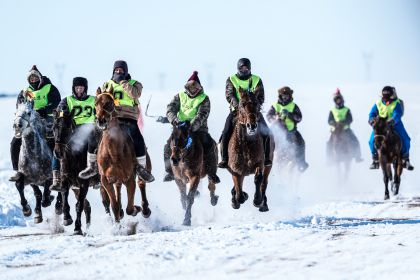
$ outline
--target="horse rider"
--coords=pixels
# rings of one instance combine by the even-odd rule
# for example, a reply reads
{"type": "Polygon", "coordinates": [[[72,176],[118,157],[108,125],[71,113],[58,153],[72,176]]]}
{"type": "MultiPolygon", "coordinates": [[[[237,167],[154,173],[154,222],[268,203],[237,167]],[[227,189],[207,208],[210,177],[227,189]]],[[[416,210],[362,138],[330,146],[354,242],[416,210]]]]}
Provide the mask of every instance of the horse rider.
{"type": "MultiPolygon", "coordinates": [[[[207,120],[210,113],[211,106],[209,97],[205,94],[199,79],[197,71],[194,71],[192,75],[188,80],[184,87],[184,90],[174,96],[172,100],[168,105],[166,114],[169,122],[176,127],[181,122],[190,122],[190,132],[197,136],[203,147],[204,155],[204,162],[207,170],[215,171],[213,174],[208,174],[208,179],[216,184],[220,182],[220,180],[216,173],[217,169],[217,160],[214,152],[217,147],[215,146],[215,142],[208,132],[207,120]]],[[[170,145],[170,141],[169,139],[164,148],[164,155],[165,169],[167,173],[164,178],[164,181],[170,181],[174,179],[170,162],[170,156],[171,152],[170,145]]]]}
{"type": "MultiPolygon", "coordinates": [[[[389,86],[385,86],[382,90],[382,94],[380,99],[374,104],[369,115],[369,124],[372,125],[373,123],[373,119],[378,116],[382,118],[387,118],[387,122],[390,127],[393,127],[394,131],[398,134],[401,140],[402,144],[401,155],[402,155],[403,167],[409,170],[413,170],[414,168],[410,163],[409,158],[410,142],[411,140],[405,129],[405,128],[402,122],[403,108],[400,100],[396,94],[395,88],[389,86]]],[[[370,149],[372,154],[373,161],[369,169],[379,169],[378,154],[374,146],[374,132],[372,132],[369,142],[370,149]]]]}
{"type": "MultiPolygon", "coordinates": [[[[333,100],[335,107],[330,110],[328,118],[328,123],[331,128],[331,132],[335,131],[336,129],[340,127],[346,138],[349,139],[355,153],[355,162],[362,162],[360,144],[357,138],[354,133],[350,127],[350,125],[353,121],[352,115],[350,109],[344,105],[344,98],[339,88],[337,89],[333,96],[333,100]]],[[[332,147],[332,135],[327,143],[327,147],[328,155],[331,155],[332,147]]]]}
{"type": "MultiPolygon", "coordinates": [[[[145,142],[137,123],[140,114],[139,107],[139,99],[141,95],[143,87],[139,81],[132,79],[128,71],[128,66],[126,61],[118,60],[114,62],[112,77],[109,81],[105,82],[102,88],[102,92],[106,91],[109,87],[113,86],[113,93],[116,105],[115,107],[116,115],[118,119],[121,127],[128,135],[133,142],[137,161],[136,168],[136,174],[143,180],[148,183],[154,181],[154,177],[146,168],[146,149],[145,142]]],[[[80,177],[83,178],[89,178],[97,174],[97,164],[96,155],[90,154],[89,162],[87,169],[83,170],[80,177]]]]}
{"type": "MultiPolygon", "coordinates": [[[[87,94],[88,90],[88,82],[86,78],[82,77],[74,77],[72,85],[72,95],[62,99],[57,108],[58,117],[63,117],[63,115],[72,115],[76,127],[75,134],[82,130],[86,131],[86,135],[79,135],[83,140],[83,147],[86,140],[87,142],[88,149],[87,156],[87,162],[88,166],[85,170],[90,168],[95,169],[98,173],[96,164],[97,140],[95,133],[95,128],[94,124],[95,120],[95,97],[87,94]]],[[[49,190],[61,191],[60,163],[56,156],[54,156],[52,165],[53,173],[53,183],[49,190]]],[[[59,153],[58,157],[62,157],[64,151],[60,150],[65,147],[57,145],[55,148],[55,154],[59,153]]],[[[84,175],[83,171],[79,173],[80,178],[84,175]]]]}
{"type": "MultiPolygon", "coordinates": [[[[27,76],[27,80],[30,86],[20,92],[17,98],[16,108],[20,104],[29,101],[33,101],[34,110],[36,111],[45,122],[46,126],[46,139],[48,145],[52,152],[54,147],[53,124],[53,111],[57,106],[61,100],[61,96],[57,88],[53,85],[48,77],[42,75],[34,64],[27,76]]],[[[15,172],[9,179],[11,181],[19,181],[23,175],[18,169],[19,155],[22,142],[21,135],[15,135],[12,140],[10,150],[12,165],[15,172]]]]}
{"type": "MultiPolygon", "coordinates": [[[[263,82],[259,76],[251,74],[251,61],[247,58],[240,58],[237,63],[237,73],[229,77],[226,82],[225,98],[230,105],[230,112],[226,119],[225,125],[220,139],[221,145],[221,156],[222,158],[218,165],[219,168],[228,168],[228,149],[230,137],[231,137],[236,120],[236,114],[240,99],[239,87],[251,94],[256,94],[258,97],[258,101],[261,108],[265,100],[263,82]]],[[[270,158],[270,136],[269,138],[270,131],[265,121],[263,116],[260,111],[258,118],[258,124],[263,138],[265,159],[264,166],[271,166],[272,162],[270,158]]]]}
{"type": "Polygon", "coordinates": [[[298,167],[299,171],[304,172],[309,166],[305,159],[305,142],[301,134],[297,129],[297,125],[302,119],[302,114],[299,108],[293,101],[293,91],[290,87],[286,86],[278,89],[278,101],[274,103],[270,108],[267,114],[267,118],[270,123],[277,123],[286,135],[286,140],[293,145],[295,149],[295,153],[298,163],[298,167]]]}

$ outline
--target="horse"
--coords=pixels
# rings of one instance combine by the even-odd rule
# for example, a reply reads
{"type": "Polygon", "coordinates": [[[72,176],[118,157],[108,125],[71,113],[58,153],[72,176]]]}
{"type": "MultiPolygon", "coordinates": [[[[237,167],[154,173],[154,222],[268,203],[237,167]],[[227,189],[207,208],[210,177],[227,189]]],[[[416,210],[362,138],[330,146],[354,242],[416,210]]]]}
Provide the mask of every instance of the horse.
{"type": "MultiPolygon", "coordinates": [[[[187,226],[191,226],[191,210],[200,180],[202,178],[209,174],[204,161],[204,154],[203,147],[198,137],[194,133],[190,133],[189,122],[182,122],[177,125],[174,125],[170,139],[171,157],[170,155],[171,166],[175,179],[175,181],[180,191],[182,207],[186,210],[183,225],[187,226]],[[187,182],[189,184],[188,195],[187,192],[187,182]]],[[[208,188],[210,192],[210,202],[212,206],[217,205],[218,197],[215,193],[216,186],[210,179],[208,183],[208,188]]],[[[217,166],[218,156],[217,144],[214,142],[212,147],[216,147],[214,151],[214,166],[217,166]]]]}
{"type": "MultiPolygon", "coordinates": [[[[229,153],[228,170],[232,175],[234,186],[231,192],[232,196],[232,208],[239,209],[242,204],[248,199],[248,194],[242,190],[244,178],[250,174],[254,174],[255,191],[253,203],[255,207],[259,208],[259,211],[264,212],[268,211],[266,192],[271,166],[264,166],[264,145],[262,136],[258,126],[258,118],[263,115],[259,114],[260,107],[258,101],[258,94],[250,93],[240,88],[239,91],[241,97],[237,111],[237,115],[233,132],[229,142],[229,153]]],[[[270,158],[272,161],[274,146],[274,139],[271,139],[270,144],[271,151],[270,158]]],[[[269,137],[273,138],[271,132],[269,137]]]]}
{"type": "Polygon", "coordinates": [[[384,200],[390,199],[388,187],[389,182],[391,182],[391,189],[394,195],[398,195],[401,179],[401,175],[403,170],[401,150],[402,146],[402,142],[398,134],[387,124],[387,118],[382,118],[378,116],[373,119],[372,125],[374,132],[374,146],[378,153],[380,166],[383,172],[383,179],[385,186],[385,193],[384,200]],[[391,165],[393,165],[394,173],[392,172],[391,165]]]}
{"type": "Polygon", "coordinates": [[[76,217],[74,233],[78,235],[82,235],[81,222],[81,215],[84,210],[86,217],[86,228],[89,227],[91,220],[91,207],[89,202],[86,198],[91,180],[100,180],[94,177],[88,180],[82,179],[78,176],[79,172],[85,168],[87,163],[86,153],[87,149],[87,142],[86,137],[91,136],[89,131],[95,127],[86,127],[87,131],[81,131],[77,132],[75,123],[73,119],[74,112],[57,112],[56,110],[54,119],[55,153],[60,160],[60,169],[63,191],[60,192],[63,198],[56,207],[56,214],[64,214],[62,223],[66,226],[72,225],[73,221],[70,212],[70,207],[68,202],[69,190],[71,186],[76,196],[76,217]]]}
{"type": "MultiPolygon", "coordinates": [[[[120,126],[115,108],[116,104],[113,94],[113,87],[111,86],[103,92],[98,88],[96,93],[95,104],[97,126],[102,130],[102,139],[99,145],[97,157],[99,171],[102,185],[107,195],[107,200],[110,203],[115,220],[118,224],[124,214],[121,207],[121,188],[122,184],[126,185],[128,201],[127,200],[126,214],[136,216],[138,212],[142,212],[143,217],[148,218],[151,214],[148,201],[146,195],[146,183],[139,178],[137,182],[142,195],[142,207],[134,205],[134,200],[136,183],[135,178],[136,178],[135,169],[136,159],[134,145],[127,134],[120,126]]],[[[146,152],[146,169],[150,172],[152,167],[149,155],[146,152]]],[[[104,202],[105,207],[107,202],[104,202]]]]}
{"type": "Polygon", "coordinates": [[[328,150],[331,163],[335,164],[337,170],[338,178],[343,178],[347,181],[351,165],[351,162],[354,156],[354,151],[353,146],[350,139],[347,134],[343,124],[338,122],[331,132],[330,146],[330,150],[328,150]]]}
{"type": "Polygon", "coordinates": [[[19,155],[18,169],[24,176],[16,182],[16,187],[19,193],[21,202],[23,215],[27,217],[31,216],[32,210],[25,197],[24,192],[24,187],[30,184],[33,189],[36,202],[34,220],[35,225],[43,221],[41,206],[45,208],[49,206],[54,198],[50,193],[49,187],[52,181],[52,152],[48,145],[45,137],[46,133],[45,123],[37,112],[33,108],[33,102],[28,101],[19,105],[16,112],[13,126],[15,135],[22,138],[22,143],[19,155]],[[38,186],[44,186],[43,194],[38,186]]]}

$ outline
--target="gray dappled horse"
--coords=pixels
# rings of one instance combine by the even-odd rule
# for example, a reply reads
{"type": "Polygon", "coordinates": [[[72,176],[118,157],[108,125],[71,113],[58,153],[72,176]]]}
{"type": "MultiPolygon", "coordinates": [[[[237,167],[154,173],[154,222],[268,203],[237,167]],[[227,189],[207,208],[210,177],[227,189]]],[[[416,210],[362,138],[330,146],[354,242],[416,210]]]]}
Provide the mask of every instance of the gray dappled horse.
{"type": "Polygon", "coordinates": [[[41,207],[48,207],[51,203],[54,197],[50,195],[49,185],[51,184],[52,174],[52,152],[48,146],[45,136],[46,134],[45,124],[41,117],[33,108],[33,102],[27,102],[19,105],[15,114],[15,118],[13,126],[16,137],[22,137],[22,144],[19,156],[18,169],[24,176],[16,182],[16,187],[20,195],[23,214],[27,217],[32,214],[32,210],[25,197],[24,192],[24,187],[29,184],[32,186],[36,200],[34,223],[40,223],[43,221],[41,207]],[[38,186],[44,186],[44,193],[43,195],[38,186]]]}

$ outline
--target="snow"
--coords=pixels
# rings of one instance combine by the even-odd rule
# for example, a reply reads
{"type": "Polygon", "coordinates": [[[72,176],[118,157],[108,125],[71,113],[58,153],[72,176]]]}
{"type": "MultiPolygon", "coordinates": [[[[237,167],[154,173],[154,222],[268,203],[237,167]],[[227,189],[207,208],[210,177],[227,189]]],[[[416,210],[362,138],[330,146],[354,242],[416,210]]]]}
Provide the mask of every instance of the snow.
{"type": "MultiPolygon", "coordinates": [[[[231,177],[225,169],[217,171],[222,180],[215,191],[220,197],[218,206],[211,206],[205,179],[199,186],[201,194],[194,204],[192,211],[192,227],[181,226],[183,215],[178,191],[174,182],[166,183],[161,182],[164,173],[162,156],[163,146],[170,133],[170,127],[156,122],[151,118],[144,118],[145,138],[152,160],[156,182],[147,185],[147,191],[152,214],[148,220],[141,217],[125,217],[120,225],[113,225],[112,220],[104,212],[98,191],[91,189],[88,196],[92,206],[92,223],[85,236],[72,236],[74,225],[62,227],[62,218],[54,216],[52,207],[43,210],[44,222],[35,226],[31,218],[22,217],[19,197],[14,185],[7,181],[11,171],[9,144],[13,134],[11,124],[15,100],[11,99],[0,100],[5,111],[0,126],[2,131],[0,157],[0,279],[104,279],[127,278],[166,279],[219,278],[223,279],[264,277],[264,279],[389,279],[403,276],[406,280],[418,278],[420,257],[418,253],[420,248],[420,196],[418,181],[417,147],[420,131],[416,117],[420,111],[419,100],[416,94],[420,89],[418,85],[399,85],[396,90],[406,103],[405,125],[412,138],[412,161],[416,168],[413,172],[404,171],[399,195],[386,202],[382,200],[384,192],[381,172],[368,170],[370,158],[367,142],[371,130],[367,124],[367,115],[382,86],[374,85],[341,85],[347,105],[351,108],[355,122],[352,126],[361,143],[364,163],[353,165],[348,182],[341,182],[335,175],[335,170],[325,165],[325,143],[328,137],[328,128],[326,121],[331,103],[331,95],[336,86],[317,86],[293,85],[295,100],[303,112],[303,121],[299,128],[307,143],[307,160],[310,166],[305,174],[293,181],[275,168],[270,176],[267,194],[270,212],[260,214],[249,199],[238,211],[231,208],[230,201],[231,177]]],[[[213,104],[209,122],[210,133],[218,141],[228,111],[222,90],[208,93],[213,104]]],[[[172,93],[154,92],[148,112],[154,115],[163,114],[172,93]]],[[[265,111],[275,99],[275,89],[267,88],[265,111]]],[[[245,180],[245,189],[252,197],[253,191],[252,177],[245,180]]],[[[32,206],[34,202],[31,188],[27,187],[24,193],[32,206]]],[[[75,219],[74,207],[75,201],[71,194],[71,213],[75,219]]],[[[147,101],[151,93],[146,91],[140,100],[147,101]]],[[[140,195],[137,191],[135,202],[140,204],[140,195]]],[[[82,221],[85,230],[84,217],[82,221]]]]}

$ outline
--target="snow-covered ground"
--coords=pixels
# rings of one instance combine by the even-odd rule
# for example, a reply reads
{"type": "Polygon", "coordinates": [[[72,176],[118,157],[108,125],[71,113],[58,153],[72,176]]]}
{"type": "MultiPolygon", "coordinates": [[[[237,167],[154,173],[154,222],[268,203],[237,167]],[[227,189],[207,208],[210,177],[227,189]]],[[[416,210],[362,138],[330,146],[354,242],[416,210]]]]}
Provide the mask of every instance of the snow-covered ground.
{"type": "MultiPolygon", "coordinates": [[[[412,161],[416,168],[413,172],[404,172],[399,196],[386,202],[382,200],[384,192],[380,171],[368,171],[370,158],[367,141],[371,131],[366,118],[383,85],[341,86],[342,91],[355,119],[353,128],[361,143],[365,162],[352,166],[349,182],[339,182],[334,169],[325,165],[325,143],[328,137],[327,118],[335,85],[310,87],[303,85],[292,86],[295,100],[303,112],[303,122],[298,126],[307,143],[307,157],[310,167],[298,180],[293,182],[274,168],[270,176],[267,195],[270,212],[260,214],[249,199],[238,211],[230,207],[232,179],[226,170],[218,170],[222,181],[215,190],[220,197],[218,206],[211,207],[205,181],[200,186],[201,195],[195,202],[192,212],[192,228],[182,227],[183,213],[176,184],[162,182],[163,170],[162,154],[163,146],[170,133],[170,127],[156,122],[151,118],[145,118],[145,137],[152,159],[156,182],[148,185],[148,195],[153,215],[148,219],[138,217],[125,217],[120,227],[114,226],[103,210],[98,190],[90,190],[88,197],[92,205],[92,223],[84,237],[72,235],[74,225],[64,228],[61,224],[61,218],[54,215],[51,208],[44,209],[44,223],[35,226],[31,218],[22,218],[18,193],[7,179],[11,172],[9,145],[12,134],[11,125],[15,101],[11,99],[0,99],[4,114],[0,124],[2,133],[0,155],[0,279],[67,279],[164,278],[248,278],[357,279],[394,278],[401,276],[407,279],[417,279],[420,272],[420,197],[418,163],[420,129],[417,116],[420,112],[419,85],[396,85],[400,97],[404,99],[406,106],[404,121],[412,140],[412,161]]],[[[222,90],[209,92],[212,103],[209,125],[212,136],[218,140],[228,111],[222,90]]],[[[155,92],[149,108],[149,114],[162,115],[173,93],[155,92]]],[[[275,89],[266,89],[266,110],[276,98],[275,89]]],[[[245,190],[252,195],[253,181],[251,177],[245,181],[245,190]]],[[[33,206],[32,189],[27,187],[26,194],[33,206]]],[[[151,93],[146,91],[141,100],[147,101],[151,93]]],[[[140,204],[140,195],[136,193],[136,203],[140,204]]],[[[72,199],[72,214],[74,218],[74,199],[72,199]]]]}

